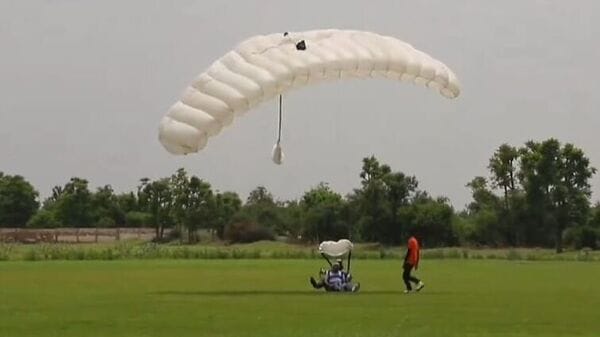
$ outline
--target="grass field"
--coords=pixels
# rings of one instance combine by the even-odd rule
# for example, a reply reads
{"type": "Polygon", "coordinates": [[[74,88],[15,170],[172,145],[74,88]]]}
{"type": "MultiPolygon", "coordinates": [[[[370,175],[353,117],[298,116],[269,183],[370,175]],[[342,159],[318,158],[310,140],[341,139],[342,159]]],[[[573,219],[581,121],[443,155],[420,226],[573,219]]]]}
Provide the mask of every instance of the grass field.
{"type": "MultiPolygon", "coordinates": [[[[296,244],[268,241],[264,241],[247,244],[225,244],[221,242],[215,242],[190,245],[173,243],[169,244],[155,244],[136,240],[119,242],[74,244],[55,243],[37,244],[22,244],[0,243],[0,261],[84,260],[120,260],[155,259],[293,259],[321,259],[316,245],[296,244]]],[[[529,248],[494,248],[441,247],[421,250],[422,259],[497,259],[539,261],[575,261],[600,262],[600,250],[595,251],[588,249],[575,250],[571,249],[557,255],[553,249],[529,248]]],[[[353,259],[402,259],[405,251],[405,247],[393,247],[370,243],[360,243],[355,245],[352,253],[353,259]]]]}
{"type": "Polygon", "coordinates": [[[0,337],[53,336],[112,336],[321,336],[591,336],[600,336],[600,267],[596,263],[574,262],[545,262],[482,260],[425,260],[418,273],[428,285],[420,294],[401,295],[400,264],[399,260],[357,260],[353,265],[355,276],[363,284],[359,294],[327,294],[311,290],[306,278],[323,264],[317,260],[264,260],[184,260],[0,262],[0,337]]]}

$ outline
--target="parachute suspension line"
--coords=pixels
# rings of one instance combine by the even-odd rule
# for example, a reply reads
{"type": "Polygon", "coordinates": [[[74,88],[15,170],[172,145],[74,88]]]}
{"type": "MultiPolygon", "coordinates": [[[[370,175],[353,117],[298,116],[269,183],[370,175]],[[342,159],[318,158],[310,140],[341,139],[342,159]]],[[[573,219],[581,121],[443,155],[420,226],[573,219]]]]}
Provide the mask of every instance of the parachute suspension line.
{"type": "Polygon", "coordinates": [[[277,141],[273,149],[272,155],[272,159],[275,164],[280,165],[282,164],[284,157],[284,155],[281,146],[282,122],[282,95],[279,95],[279,99],[278,128],[278,134],[277,141]]]}
{"type": "Polygon", "coordinates": [[[279,95],[279,109],[278,128],[278,133],[277,144],[280,144],[281,140],[282,126],[282,95],[279,95]]]}

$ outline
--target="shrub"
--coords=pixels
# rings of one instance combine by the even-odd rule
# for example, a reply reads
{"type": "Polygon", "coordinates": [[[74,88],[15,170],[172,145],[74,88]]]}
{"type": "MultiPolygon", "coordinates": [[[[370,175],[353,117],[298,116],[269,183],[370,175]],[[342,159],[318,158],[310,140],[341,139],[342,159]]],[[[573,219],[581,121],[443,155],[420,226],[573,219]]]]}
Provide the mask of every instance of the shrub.
{"type": "Polygon", "coordinates": [[[577,260],[582,261],[590,261],[594,259],[590,256],[590,253],[592,249],[588,247],[583,247],[578,254],[577,259],[577,260]]]}
{"type": "Polygon", "coordinates": [[[457,259],[461,258],[461,252],[457,249],[449,249],[445,254],[446,257],[449,258],[453,259],[457,259]]]}
{"type": "Polygon", "coordinates": [[[255,223],[249,222],[238,222],[226,226],[224,232],[224,238],[232,243],[249,243],[264,240],[269,240],[273,241],[275,239],[274,235],[270,230],[255,223]]]}
{"type": "Polygon", "coordinates": [[[23,258],[25,261],[35,261],[40,260],[40,257],[36,249],[35,248],[31,248],[27,250],[24,255],[23,258]]]}
{"type": "Polygon", "coordinates": [[[116,223],[114,219],[106,216],[99,219],[98,220],[95,225],[97,227],[102,228],[111,227],[115,227],[116,223]]]}
{"type": "Polygon", "coordinates": [[[598,242],[600,239],[600,230],[589,226],[580,226],[578,227],[572,228],[566,231],[564,235],[564,240],[566,244],[574,246],[577,249],[581,249],[584,247],[588,247],[593,250],[598,249],[598,242]]]}
{"type": "Polygon", "coordinates": [[[521,260],[522,258],[521,254],[516,250],[514,249],[510,249],[507,254],[507,259],[510,260],[521,260]]]}
{"type": "Polygon", "coordinates": [[[11,244],[6,244],[0,243],[0,261],[7,261],[9,260],[11,256],[12,246],[11,244]]]}
{"type": "Polygon", "coordinates": [[[137,212],[133,211],[131,212],[127,212],[125,218],[125,222],[127,227],[140,227],[147,226],[152,223],[152,215],[148,213],[142,212],[137,212]]]}
{"type": "Polygon", "coordinates": [[[431,249],[433,250],[423,251],[422,250],[421,256],[422,258],[427,259],[444,259],[445,257],[443,249],[431,249]]]}
{"type": "Polygon", "coordinates": [[[41,209],[30,218],[26,226],[30,228],[56,228],[61,226],[60,220],[57,220],[55,213],[49,210],[41,209]]]}
{"type": "Polygon", "coordinates": [[[498,259],[498,256],[496,254],[492,253],[489,254],[485,257],[488,259],[498,259]]]}

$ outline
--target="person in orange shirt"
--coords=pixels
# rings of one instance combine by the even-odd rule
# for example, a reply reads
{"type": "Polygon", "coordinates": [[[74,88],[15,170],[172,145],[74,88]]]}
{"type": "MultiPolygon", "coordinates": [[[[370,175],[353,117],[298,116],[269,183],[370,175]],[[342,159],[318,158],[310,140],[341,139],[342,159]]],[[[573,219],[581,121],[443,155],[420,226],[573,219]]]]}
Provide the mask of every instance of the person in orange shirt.
{"type": "Polygon", "coordinates": [[[409,293],[413,290],[411,282],[416,285],[415,290],[420,291],[425,285],[422,281],[415,277],[410,274],[413,268],[417,271],[420,257],[420,250],[419,243],[414,232],[413,232],[408,241],[407,250],[403,265],[403,278],[406,288],[405,293],[409,293]]]}

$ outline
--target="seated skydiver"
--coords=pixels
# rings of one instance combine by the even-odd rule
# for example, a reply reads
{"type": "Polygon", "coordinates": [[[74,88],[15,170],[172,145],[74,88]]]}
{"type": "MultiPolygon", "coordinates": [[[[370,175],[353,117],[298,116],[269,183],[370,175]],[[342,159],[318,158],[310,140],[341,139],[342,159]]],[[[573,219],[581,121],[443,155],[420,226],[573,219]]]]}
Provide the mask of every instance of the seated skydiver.
{"type": "Polygon", "coordinates": [[[355,284],[351,282],[352,276],[348,273],[343,270],[343,265],[341,260],[339,260],[331,266],[331,269],[325,272],[321,271],[321,279],[317,282],[313,277],[309,278],[312,285],[315,289],[325,288],[326,291],[332,291],[337,292],[346,291],[357,292],[360,288],[360,283],[355,284]]]}

